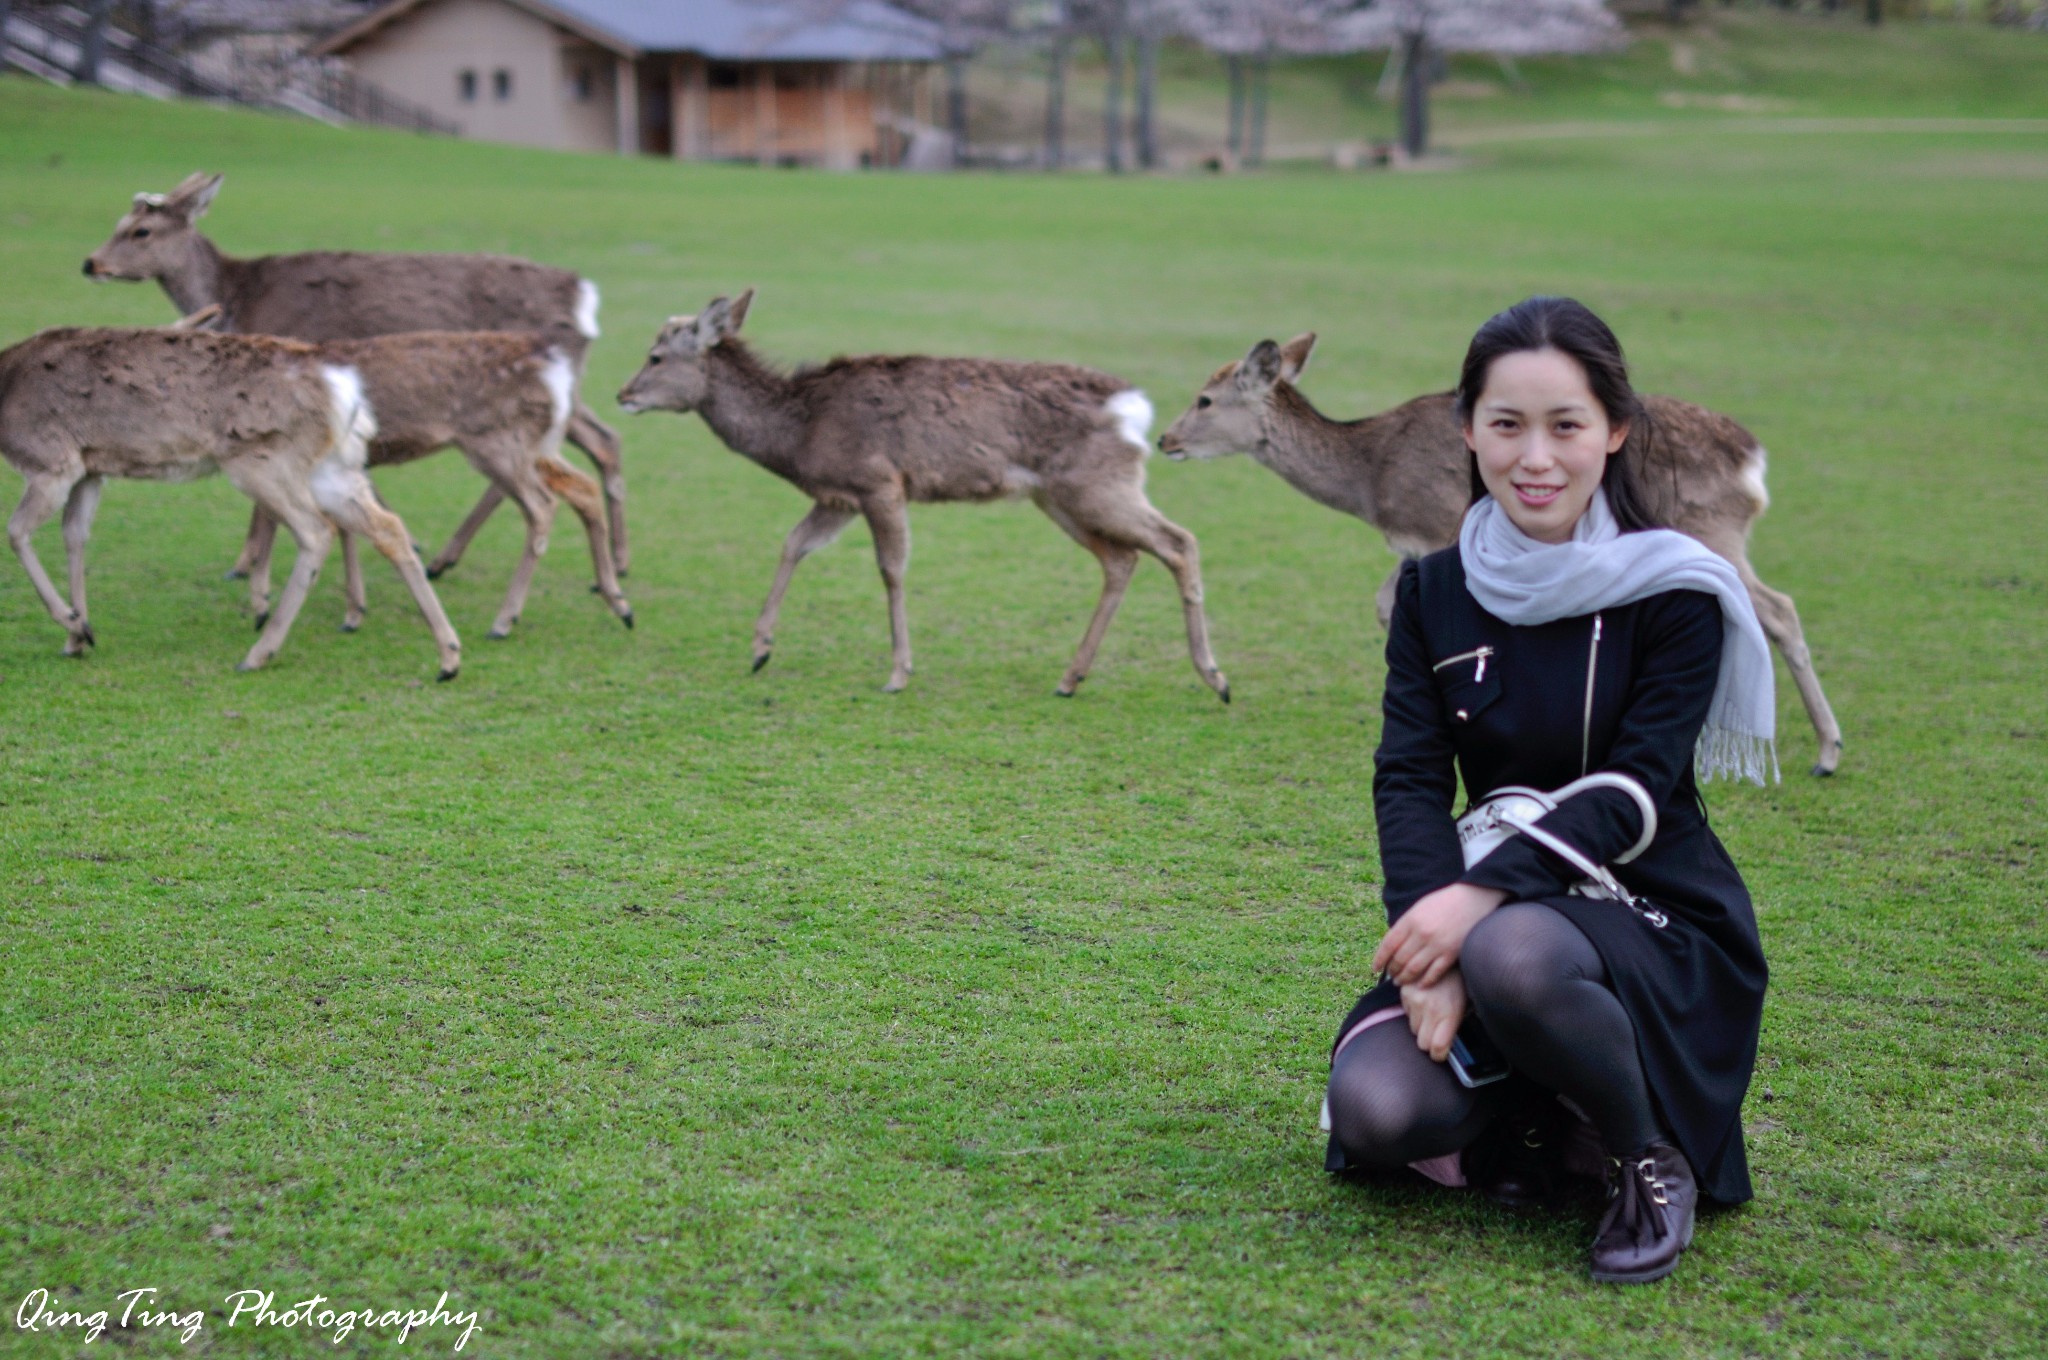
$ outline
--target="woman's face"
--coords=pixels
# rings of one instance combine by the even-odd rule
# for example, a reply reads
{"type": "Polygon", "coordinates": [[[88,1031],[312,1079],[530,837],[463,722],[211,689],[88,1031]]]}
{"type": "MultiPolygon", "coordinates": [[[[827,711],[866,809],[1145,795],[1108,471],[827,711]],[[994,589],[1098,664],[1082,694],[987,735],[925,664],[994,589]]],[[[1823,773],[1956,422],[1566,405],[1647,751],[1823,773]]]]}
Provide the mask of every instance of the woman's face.
{"type": "Polygon", "coordinates": [[[1482,483],[1519,529],[1541,543],[1567,543],[1600,483],[1608,460],[1626,441],[1628,426],[1612,427],[1578,360],[1560,351],[1550,348],[1505,354],[1494,360],[1463,435],[1475,453],[1482,483]]]}

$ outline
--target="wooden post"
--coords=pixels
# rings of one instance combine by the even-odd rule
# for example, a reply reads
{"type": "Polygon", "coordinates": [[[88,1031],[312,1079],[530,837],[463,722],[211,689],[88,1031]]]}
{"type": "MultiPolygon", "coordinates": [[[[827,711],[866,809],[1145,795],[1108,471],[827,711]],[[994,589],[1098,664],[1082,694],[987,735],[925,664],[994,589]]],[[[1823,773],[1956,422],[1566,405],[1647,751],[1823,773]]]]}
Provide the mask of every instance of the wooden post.
{"type": "Polygon", "coordinates": [[[777,136],[777,124],[775,104],[775,87],[769,62],[758,62],[755,67],[756,119],[756,150],[758,162],[763,166],[775,165],[775,144],[777,136]]]}
{"type": "Polygon", "coordinates": [[[704,60],[686,57],[681,59],[676,84],[677,114],[676,156],[680,159],[699,160],[709,155],[708,69],[704,60]]]}
{"type": "Polygon", "coordinates": [[[639,90],[636,60],[629,56],[616,56],[615,61],[615,93],[617,148],[618,154],[625,156],[638,155],[640,148],[639,125],[639,90]]]}
{"type": "Polygon", "coordinates": [[[824,92],[826,132],[824,160],[826,168],[836,170],[852,170],[858,162],[849,144],[845,94],[846,65],[834,64],[826,67],[824,92]]]}

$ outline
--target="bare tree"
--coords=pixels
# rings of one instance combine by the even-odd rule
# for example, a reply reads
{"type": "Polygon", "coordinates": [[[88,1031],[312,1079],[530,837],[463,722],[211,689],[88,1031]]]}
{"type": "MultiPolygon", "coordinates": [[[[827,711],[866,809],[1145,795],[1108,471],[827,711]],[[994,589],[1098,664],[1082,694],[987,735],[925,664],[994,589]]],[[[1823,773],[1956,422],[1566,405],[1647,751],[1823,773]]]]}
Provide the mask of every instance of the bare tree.
{"type": "Polygon", "coordinates": [[[1260,164],[1264,157],[1269,75],[1273,61],[1280,54],[1304,55],[1339,51],[1340,15],[1355,6],[1357,0],[1161,0],[1172,5],[1171,23],[1209,50],[1224,56],[1230,83],[1229,125],[1225,143],[1247,166],[1260,164]]]}
{"type": "Polygon", "coordinates": [[[1410,157],[1420,157],[1428,148],[1428,59],[1433,52],[1484,52],[1506,57],[1608,50],[1624,41],[1621,25],[1602,0],[1368,0],[1367,4],[1332,24],[1331,50],[1395,49],[1401,54],[1401,146],[1410,157]]]}

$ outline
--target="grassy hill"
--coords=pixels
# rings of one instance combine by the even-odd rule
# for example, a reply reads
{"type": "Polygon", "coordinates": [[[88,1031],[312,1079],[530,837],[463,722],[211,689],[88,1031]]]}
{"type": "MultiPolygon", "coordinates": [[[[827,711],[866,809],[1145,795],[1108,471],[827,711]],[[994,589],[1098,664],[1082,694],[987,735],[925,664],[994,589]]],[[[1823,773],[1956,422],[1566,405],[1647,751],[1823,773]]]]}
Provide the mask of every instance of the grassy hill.
{"type": "MultiPolygon", "coordinates": [[[[628,441],[637,632],[605,617],[565,527],[510,642],[483,640],[519,545],[502,516],[439,590],[469,649],[460,681],[436,687],[425,629],[374,563],[368,626],[346,637],[332,572],[271,670],[233,674],[250,632],[231,561],[247,508],[224,483],[109,486],[91,553],[97,652],[74,663],[17,569],[0,580],[0,1286],[92,1310],[146,1285],[232,1355],[387,1354],[391,1333],[226,1329],[230,1290],[372,1308],[482,1308],[485,1356],[1559,1356],[2034,1356],[2043,1346],[2048,939],[2041,913],[2048,574],[2043,567],[2048,135],[1927,130],[1731,137],[1714,121],[1652,137],[1502,139],[1454,174],[1156,177],[836,176],[552,155],[0,82],[0,342],[55,324],[165,321],[160,293],[77,276],[130,197],[205,166],[229,175],[207,228],[233,253],[324,247],[510,250],[586,271],[606,295],[588,393],[628,441]],[[802,497],[721,449],[695,419],[621,416],[609,400],[664,316],[755,284],[750,334],[782,360],[898,348],[1081,360],[1130,376],[1170,418],[1212,369],[1266,335],[1323,334],[1305,389],[1328,412],[1354,416],[1447,384],[1476,323],[1533,290],[1576,293],[1615,323],[1643,384],[1737,415],[1770,447],[1773,504],[1752,545],[1761,574],[1796,597],[1850,745],[1840,777],[1808,780],[1812,735],[1782,686],[1783,785],[1711,790],[1712,817],[1756,894],[1773,982],[1747,1123],[1759,1198],[1707,1221],[1680,1274],[1657,1288],[1613,1292],[1584,1280],[1586,1221],[1505,1215],[1464,1196],[1330,1184],[1313,1124],[1331,1029],[1359,988],[1381,921],[1369,786],[1381,670],[1371,594],[1393,559],[1367,528],[1306,501],[1250,461],[1153,465],[1154,500],[1201,537],[1213,632],[1237,702],[1219,706],[1188,669],[1168,578],[1145,566],[1080,699],[1050,696],[1096,596],[1096,566],[1028,505],[918,507],[909,590],[917,679],[885,698],[886,621],[864,531],[803,565],[768,670],[747,675],[749,626],[802,497]]],[[[480,483],[451,456],[378,477],[422,543],[452,531],[480,483]]],[[[74,1355],[83,1339],[7,1328],[0,1354],[74,1355]]],[[[138,1355],[192,1354],[161,1328],[102,1338],[138,1355]]],[[[1977,97],[1958,83],[1896,104],[1917,117],[1977,97]]],[[[1648,47],[1630,101],[1660,110],[1648,47]]]]}
{"type": "MultiPolygon", "coordinates": [[[[1840,117],[2048,118],[2048,34],[1968,22],[1897,22],[1872,30],[1851,17],[1699,5],[1683,25],[1636,17],[1625,51],[1595,56],[1522,60],[1510,71],[1487,57],[1455,56],[1431,103],[1441,144],[1468,152],[1502,129],[1573,122],[1628,123],[1645,130],[1713,121],[1727,130],[1789,118],[1840,117]]],[[[1386,53],[1280,61],[1273,70],[1269,138],[1274,159],[1321,159],[1334,144],[1395,138],[1397,110],[1376,96],[1386,53]]],[[[1160,98],[1161,146],[1170,157],[1186,160],[1213,152],[1225,143],[1227,88],[1218,57],[1172,46],[1162,56],[1160,98]]],[[[978,145],[1037,146],[1044,120],[1043,58],[1036,50],[997,48],[973,69],[972,131],[978,145]]],[[[1078,48],[1068,97],[1067,136],[1072,154],[1100,154],[1104,73],[1098,51],[1078,48]]]]}

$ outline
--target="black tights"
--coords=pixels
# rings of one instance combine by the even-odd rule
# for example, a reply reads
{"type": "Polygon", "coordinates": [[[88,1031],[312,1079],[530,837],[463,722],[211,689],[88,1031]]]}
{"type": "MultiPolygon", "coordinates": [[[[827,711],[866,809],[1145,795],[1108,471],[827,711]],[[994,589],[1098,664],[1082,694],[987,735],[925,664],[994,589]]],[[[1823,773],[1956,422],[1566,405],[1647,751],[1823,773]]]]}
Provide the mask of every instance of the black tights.
{"type": "MultiPolygon", "coordinates": [[[[1599,952],[1564,915],[1536,903],[1517,903],[1490,914],[1467,936],[1459,961],[1471,1006],[1514,1067],[1539,1086],[1567,1096],[1588,1114],[1611,1152],[1630,1153],[1662,1137],[1627,1013],[1609,987],[1599,952]]],[[[1470,1090],[1418,1048],[1406,1022],[1396,1018],[1362,1033],[1339,1054],[1329,1080],[1332,1130],[1350,1161],[1387,1169],[1467,1146],[1497,1111],[1497,1086],[1470,1090]]]]}

